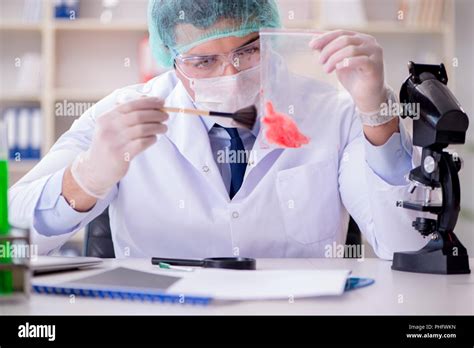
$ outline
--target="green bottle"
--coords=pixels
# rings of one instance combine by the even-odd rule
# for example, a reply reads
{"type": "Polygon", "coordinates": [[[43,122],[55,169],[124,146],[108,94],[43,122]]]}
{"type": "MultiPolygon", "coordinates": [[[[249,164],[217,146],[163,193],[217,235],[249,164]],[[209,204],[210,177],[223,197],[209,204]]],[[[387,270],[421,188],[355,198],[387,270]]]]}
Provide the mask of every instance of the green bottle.
{"type": "MultiPolygon", "coordinates": [[[[8,234],[10,229],[8,218],[8,148],[6,127],[5,123],[0,118],[0,238],[8,234]]],[[[13,292],[13,274],[11,270],[0,270],[0,296],[9,294],[13,292]]],[[[10,248],[9,249],[10,244],[5,241],[0,241],[0,264],[8,264],[12,261],[9,254],[10,248]]]]}
{"type": "Polygon", "coordinates": [[[8,179],[8,161],[0,158],[0,234],[8,234],[10,227],[8,221],[8,179]]]}

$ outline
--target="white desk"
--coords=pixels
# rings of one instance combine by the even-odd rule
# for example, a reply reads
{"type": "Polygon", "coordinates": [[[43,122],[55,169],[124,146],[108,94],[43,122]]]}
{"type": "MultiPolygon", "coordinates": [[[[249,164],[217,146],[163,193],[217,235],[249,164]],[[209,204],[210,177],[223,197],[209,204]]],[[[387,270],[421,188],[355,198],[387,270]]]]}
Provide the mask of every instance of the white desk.
{"type": "MultiPolygon", "coordinates": [[[[268,301],[215,304],[207,307],[187,305],[178,305],[112,300],[105,300],[76,297],[75,303],[70,303],[69,296],[45,295],[32,294],[30,300],[21,303],[0,305],[0,314],[27,315],[64,315],[119,314],[130,315],[139,314],[148,315],[171,314],[298,314],[309,315],[328,314],[332,315],[355,314],[386,314],[429,315],[455,314],[474,315],[474,275],[433,275],[399,272],[390,270],[391,262],[375,259],[366,259],[362,262],[346,259],[262,259],[257,262],[258,269],[342,269],[351,269],[354,276],[374,278],[376,282],[372,286],[351,291],[339,297],[330,297],[290,301],[268,301]]],[[[99,270],[111,267],[120,266],[149,271],[157,270],[150,263],[150,259],[130,259],[126,260],[106,260],[99,270]]],[[[92,274],[100,271],[96,268],[88,270],[41,276],[41,283],[56,283],[92,274]]],[[[474,258],[469,262],[474,268],[474,258]]]]}

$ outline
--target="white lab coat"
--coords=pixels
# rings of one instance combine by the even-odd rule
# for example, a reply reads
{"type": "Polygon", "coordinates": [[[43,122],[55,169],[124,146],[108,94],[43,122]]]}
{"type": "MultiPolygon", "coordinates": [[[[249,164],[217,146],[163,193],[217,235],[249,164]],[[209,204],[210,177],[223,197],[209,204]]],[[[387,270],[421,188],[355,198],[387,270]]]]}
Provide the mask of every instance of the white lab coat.
{"type": "Polygon", "coordinates": [[[116,257],[148,257],[152,256],[198,258],[218,256],[236,256],[277,258],[288,257],[324,257],[328,246],[334,242],[344,244],[350,212],[377,255],[390,260],[394,251],[419,249],[427,242],[410,226],[417,213],[395,207],[396,200],[407,198],[407,188],[403,186],[392,186],[375,174],[365,161],[362,129],[350,98],[337,98],[308,93],[298,98],[297,111],[312,112],[303,128],[312,139],[311,146],[299,149],[281,149],[263,148],[261,130],[254,147],[256,162],[247,170],[242,187],[231,202],[212,153],[206,128],[200,118],[172,114],[168,123],[169,131],[157,143],[134,159],[127,174],[105,200],[98,203],[91,213],[72,233],[56,236],[44,236],[35,229],[33,218],[36,204],[46,182],[53,173],[69,165],[78,153],[87,149],[91,142],[97,117],[115,106],[117,95],[140,89],[151,90],[152,94],[165,99],[168,106],[193,107],[183,86],[177,79],[173,71],[152,80],[146,85],[131,86],[114,92],[80,117],[57,142],[41,162],[10,190],[10,218],[13,223],[28,223],[32,228],[32,240],[39,245],[40,253],[48,253],[62,244],[110,204],[110,221],[116,257]]]}

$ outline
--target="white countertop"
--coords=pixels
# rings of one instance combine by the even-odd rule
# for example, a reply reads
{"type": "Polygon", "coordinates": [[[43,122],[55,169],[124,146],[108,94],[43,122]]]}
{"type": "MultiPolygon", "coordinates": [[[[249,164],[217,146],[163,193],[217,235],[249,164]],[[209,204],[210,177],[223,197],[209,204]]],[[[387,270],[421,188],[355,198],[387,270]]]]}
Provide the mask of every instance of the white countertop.
{"type": "MultiPolygon", "coordinates": [[[[0,303],[0,315],[75,315],[112,314],[121,315],[198,314],[202,315],[225,314],[247,315],[252,314],[325,315],[364,314],[393,315],[474,315],[474,277],[472,273],[467,275],[435,275],[400,272],[391,270],[391,262],[375,259],[367,259],[360,261],[353,259],[261,259],[256,262],[259,269],[351,269],[353,276],[374,278],[376,283],[368,287],[354,290],[337,297],[323,297],[303,300],[267,301],[220,303],[215,303],[209,306],[200,306],[176,304],[166,304],[76,297],[73,304],[68,296],[32,294],[29,300],[13,303],[0,303]]],[[[156,266],[152,266],[149,259],[107,259],[101,266],[91,269],[34,277],[43,284],[54,284],[96,273],[104,269],[120,266],[146,271],[156,270],[156,266]]],[[[474,264],[474,259],[470,259],[471,268],[474,264]]]]}

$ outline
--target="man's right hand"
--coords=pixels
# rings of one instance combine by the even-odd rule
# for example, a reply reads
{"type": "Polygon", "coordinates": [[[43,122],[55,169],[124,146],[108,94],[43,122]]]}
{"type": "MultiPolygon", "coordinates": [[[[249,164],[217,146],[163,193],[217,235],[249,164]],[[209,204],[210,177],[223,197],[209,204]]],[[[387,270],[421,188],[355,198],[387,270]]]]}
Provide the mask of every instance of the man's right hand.
{"type": "Polygon", "coordinates": [[[93,206],[97,200],[105,197],[112,187],[124,177],[127,172],[132,159],[158,141],[156,135],[167,133],[167,127],[164,123],[168,118],[168,114],[159,110],[164,105],[162,100],[152,97],[143,97],[136,100],[119,105],[111,111],[99,117],[91,146],[88,151],[81,153],[75,160],[70,168],[65,173],[63,185],[63,195],[69,203],[73,202],[75,209],[84,211],[93,206]]]}

